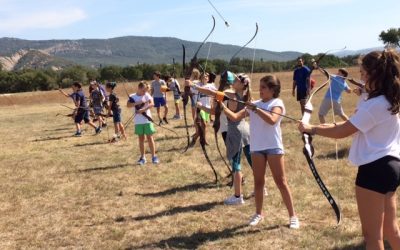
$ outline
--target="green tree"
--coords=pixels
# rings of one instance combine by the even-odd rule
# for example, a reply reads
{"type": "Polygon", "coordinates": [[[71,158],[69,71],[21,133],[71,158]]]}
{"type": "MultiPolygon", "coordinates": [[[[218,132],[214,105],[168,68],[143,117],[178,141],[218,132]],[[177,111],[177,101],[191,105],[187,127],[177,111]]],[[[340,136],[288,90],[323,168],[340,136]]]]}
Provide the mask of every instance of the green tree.
{"type": "Polygon", "coordinates": [[[397,28],[391,28],[386,31],[382,31],[379,36],[379,40],[383,41],[386,47],[400,47],[400,28],[396,29],[397,28]]]}

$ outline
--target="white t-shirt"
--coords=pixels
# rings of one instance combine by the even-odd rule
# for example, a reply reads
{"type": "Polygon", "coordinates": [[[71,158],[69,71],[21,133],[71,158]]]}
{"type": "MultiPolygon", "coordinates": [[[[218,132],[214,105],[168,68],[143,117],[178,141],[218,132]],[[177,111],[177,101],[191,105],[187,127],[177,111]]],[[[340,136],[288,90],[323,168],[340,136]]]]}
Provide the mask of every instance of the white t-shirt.
{"type": "Polygon", "coordinates": [[[400,159],[400,120],[399,115],[391,115],[391,112],[387,109],[391,106],[383,95],[377,97],[367,100],[361,100],[358,105],[357,110],[353,116],[352,115],[349,121],[359,130],[354,136],[349,155],[350,162],[356,166],[363,165],[389,155],[400,159]]]}
{"type": "MultiPolygon", "coordinates": [[[[282,134],[280,126],[281,121],[282,117],[279,118],[277,122],[273,125],[271,125],[266,122],[257,114],[253,111],[248,109],[248,111],[250,118],[250,150],[253,151],[262,151],[262,150],[278,148],[283,150],[282,134]]],[[[281,107],[283,116],[285,113],[285,109],[284,104],[282,100],[277,98],[273,98],[267,102],[263,102],[260,100],[253,102],[257,107],[266,110],[271,110],[275,107],[281,107]]]]}
{"type": "MultiPolygon", "coordinates": [[[[211,108],[211,97],[209,95],[201,94],[203,93],[198,93],[197,97],[198,97],[196,101],[201,103],[202,105],[203,106],[207,108],[211,108]]],[[[202,85],[202,83],[199,83],[198,86],[199,86],[206,89],[210,90],[214,90],[214,91],[218,90],[212,84],[208,84],[202,85]]]]}
{"type": "MultiPolygon", "coordinates": [[[[135,93],[129,96],[131,99],[132,97],[135,102],[145,102],[145,104],[143,108],[147,108],[149,104],[149,101],[153,99],[149,93],[147,93],[144,95],[140,96],[135,93]]],[[[142,124],[151,123],[146,117],[141,114],[137,113],[139,114],[135,114],[134,118],[134,122],[137,126],[137,124],[142,124]]],[[[151,113],[150,109],[147,109],[145,113],[151,118],[151,113]]],[[[136,113],[136,107],[134,107],[133,110],[134,113],[136,113]]]]}

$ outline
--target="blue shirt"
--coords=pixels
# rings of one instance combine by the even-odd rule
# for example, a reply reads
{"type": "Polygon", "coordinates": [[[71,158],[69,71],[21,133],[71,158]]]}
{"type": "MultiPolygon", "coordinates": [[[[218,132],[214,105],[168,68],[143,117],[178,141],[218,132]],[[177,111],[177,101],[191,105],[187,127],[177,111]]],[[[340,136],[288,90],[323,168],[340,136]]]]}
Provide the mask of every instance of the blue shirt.
{"type": "Polygon", "coordinates": [[[74,93],[73,97],[76,102],[80,101],[79,102],[80,104],[79,108],[82,109],[86,110],[87,107],[86,98],[83,91],[81,90],[79,91],[75,93],[74,93]]]}
{"type": "Polygon", "coordinates": [[[306,92],[307,90],[307,78],[309,78],[311,70],[306,66],[301,66],[303,67],[297,67],[294,72],[293,79],[296,83],[296,87],[298,92],[306,92]]]}
{"type": "Polygon", "coordinates": [[[332,100],[337,102],[340,103],[341,101],[341,96],[343,91],[346,90],[350,90],[349,86],[348,85],[345,81],[345,79],[339,76],[335,75],[334,74],[331,78],[330,89],[328,88],[324,98],[327,99],[331,99],[331,93],[332,95],[332,100]]]}

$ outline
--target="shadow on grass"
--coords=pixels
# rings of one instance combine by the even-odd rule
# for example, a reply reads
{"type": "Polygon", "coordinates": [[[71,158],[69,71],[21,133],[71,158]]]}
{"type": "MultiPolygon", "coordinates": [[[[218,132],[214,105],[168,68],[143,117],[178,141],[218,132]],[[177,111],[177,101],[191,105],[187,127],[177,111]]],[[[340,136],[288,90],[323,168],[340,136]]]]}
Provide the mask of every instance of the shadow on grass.
{"type": "Polygon", "coordinates": [[[168,136],[166,136],[164,137],[155,138],[154,141],[156,142],[165,141],[174,140],[178,140],[184,138],[186,138],[186,136],[173,136],[175,137],[168,136]]]}
{"type": "Polygon", "coordinates": [[[171,209],[162,211],[152,215],[146,215],[134,217],[132,217],[133,220],[138,221],[155,219],[159,217],[167,216],[171,216],[182,213],[195,212],[202,212],[210,210],[215,207],[219,205],[223,205],[224,204],[220,201],[216,202],[210,202],[202,204],[192,205],[187,206],[183,207],[181,206],[175,207],[171,209]]]}
{"type": "Polygon", "coordinates": [[[174,236],[160,241],[139,246],[130,246],[124,249],[127,249],[125,250],[142,249],[167,248],[168,249],[196,249],[200,247],[205,243],[220,240],[247,235],[261,233],[279,228],[279,225],[272,226],[264,228],[253,229],[249,230],[240,230],[245,228],[249,228],[247,224],[245,225],[240,225],[235,227],[217,231],[207,232],[196,232],[191,235],[187,236],[174,236]]]}
{"type": "Polygon", "coordinates": [[[77,147],[81,147],[90,146],[96,145],[109,144],[107,141],[100,141],[98,142],[94,142],[86,143],[76,144],[73,146],[77,147]]]}
{"type": "Polygon", "coordinates": [[[102,171],[114,169],[128,167],[126,166],[130,166],[130,164],[126,163],[124,164],[120,164],[109,166],[102,167],[98,167],[83,169],[78,170],[79,173],[93,172],[98,171],[102,171]]]}
{"type": "Polygon", "coordinates": [[[32,142],[39,142],[46,141],[59,140],[68,138],[72,138],[75,136],[69,135],[67,136],[51,137],[41,138],[33,140],[32,142]]]}
{"type": "Polygon", "coordinates": [[[197,183],[186,185],[187,186],[176,187],[162,191],[154,193],[137,193],[135,194],[144,197],[161,197],[175,194],[179,192],[190,192],[199,190],[204,189],[210,189],[215,188],[217,187],[214,182],[210,182],[206,183],[197,183]]]}
{"type": "Polygon", "coordinates": [[[66,127],[68,128],[63,128],[49,129],[43,130],[44,132],[48,132],[59,131],[72,130],[71,127],[66,127]]]}
{"type": "MultiPolygon", "coordinates": [[[[366,246],[364,242],[359,242],[361,243],[356,243],[347,245],[342,247],[340,247],[330,248],[333,250],[365,250],[366,248],[366,246]]],[[[386,250],[390,250],[392,249],[387,241],[385,241],[384,244],[384,249],[386,250]]]]}
{"type": "MultiPolygon", "coordinates": [[[[315,157],[318,159],[336,159],[336,151],[332,151],[334,152],[330,152],[324,155],[319,155],[315,157]]],[[[338,158],[341,159],[348,157],[349,150],[348,148],[344,148],[339,150],[338,151],[338,158]]]]}

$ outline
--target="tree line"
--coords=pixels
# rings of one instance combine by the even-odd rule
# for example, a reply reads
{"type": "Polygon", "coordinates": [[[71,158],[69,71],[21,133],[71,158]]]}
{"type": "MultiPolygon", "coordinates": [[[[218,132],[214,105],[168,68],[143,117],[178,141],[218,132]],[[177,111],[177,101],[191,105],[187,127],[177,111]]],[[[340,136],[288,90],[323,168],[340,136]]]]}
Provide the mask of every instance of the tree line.
{"type": "MultiPolygon", "coordinates": [[[[175,64],[159,64],[155,65],[149,64],[141,64],[122,67],[113,65],[101,67],[97,69],[90,68],[78,65],[73,66],[56,71],[51,69],[26,69],[15,71],[3,71],[0,64],[0,93],[8,93],[38,91],[43,91],[69,87],[74,81],[78,81],[86,85],[92,80],[104,81],[128,81],[151,80],[154,71],[159,71],[163,74],[169,74],[178,77],[182,76],[183,67],[180,62],[175,64]]],[[[230,64],[226,61],[219,59],[209,60],[199,59],[199,62],[204,69],[219,74],[228,69],[234,72],[242,72],[267,73],[293,70],[296,65],[296,60],[284,62],[268,61],[259,60],[254,62],[249,59],[234,58],[230,64]]],[[[319,64],[323,67],[344,67],[356,65],[358,56],[351,56],[340,58],[333,55],[326,55],[319,64]]],[[[322,55],[313,56],[309,54],[305,54],[301,57],[305,60],[306,64],[310,62],[312,58],[317,58],[322,55]]]]}

